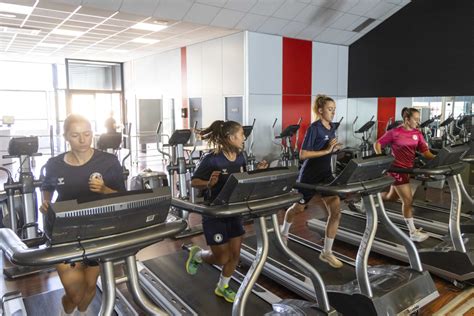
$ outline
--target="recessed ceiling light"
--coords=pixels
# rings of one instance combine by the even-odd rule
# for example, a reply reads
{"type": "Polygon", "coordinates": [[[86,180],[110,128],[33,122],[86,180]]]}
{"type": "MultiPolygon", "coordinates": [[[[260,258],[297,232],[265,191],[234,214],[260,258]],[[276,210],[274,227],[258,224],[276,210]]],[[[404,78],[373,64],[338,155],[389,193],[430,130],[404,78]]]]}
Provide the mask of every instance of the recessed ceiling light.
{"type": "Polygon", "coordinates": [[[3,12],[14,13],[27,15],[31,13],[33,9],[33,7],[21,5],[6,3],[0,2],[0,11],[3,12]]]}
{"type": "Polygon", "coordinates": [[[53,34],[69,36],[80,36],[84,34],[84,32],[80,31],[64,29],[55,29],[50,32],[53,34]]]}
{"type": "Polygon", "coordinates": [[[160,40],[153,39],[141,38],[136,38],[130,41],[132,42],[146,44],[154,44],[160,42],[160,40]]]}
{"type": "Polygon", "coordinates": [[[0,32],[12,33],[16,34],[33,35],[38,35],[41,31],[40,29],[30,28],[20,27],[5,25],[0,25],[0,32]]]}
{"type": "Polygon", "coordinates": [[[11,18],[15,18],[16,16],[16,15],[8,13],[4,13],[0,12],[0,17],[11,18]]]}
{"type": "Polygon", "coordinates": [[[166,24],[162,23],[152,23],[154,24],[148,23],[138,23],[130,27],[133,29],[136,29],[150,31],[157,32],[167,28],[168,27],[166,24]]]}
{"type": "Polygon", "coordinates": [[[36,46],[44,47],[55,48],[60,48],[64,46],[63,44],[50,43],[46,43],[42,42],[44,43],[40,43],[36,46]]]}

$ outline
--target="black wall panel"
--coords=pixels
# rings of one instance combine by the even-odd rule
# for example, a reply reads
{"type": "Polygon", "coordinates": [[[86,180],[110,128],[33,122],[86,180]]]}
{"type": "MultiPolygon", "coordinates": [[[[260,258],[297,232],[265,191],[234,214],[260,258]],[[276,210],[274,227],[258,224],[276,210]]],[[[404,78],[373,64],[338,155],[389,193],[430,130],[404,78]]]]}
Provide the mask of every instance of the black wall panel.
{"type": "Polygon", "coordinates": [[[366,35],[351,45],[349,49],[348,97],[417,96],[451,96],[474,95],[474,0],[414,0],[366,35]]]}

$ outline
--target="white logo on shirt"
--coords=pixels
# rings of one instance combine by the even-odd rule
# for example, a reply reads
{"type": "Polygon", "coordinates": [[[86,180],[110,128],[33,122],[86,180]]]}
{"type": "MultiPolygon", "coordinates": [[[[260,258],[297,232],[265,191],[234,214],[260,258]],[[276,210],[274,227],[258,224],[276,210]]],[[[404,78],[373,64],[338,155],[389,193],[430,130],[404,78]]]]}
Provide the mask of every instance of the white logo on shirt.
{"type": "Polygon", "coordinates": [[[414,135],[412,136],[413,140],[417,141],[418,140],[418,136],[416,135],[414,135]]]}
{"type": "Polygon", "coordinates": [[[64,178],[58,178],[58,182],[57,185],[64,185],[65,183],[64,182],[64,178]]]}
{"type": "Polygon", "coordinates": [[[324,139],[327,140],[329,139],[329,136],[327,135],[325,135],[324,139]]]}
{"type": "Polygon", "coordinates": [[[222,173],[223,175],[227,174],[227,169],[222,169],[222,173]]]}

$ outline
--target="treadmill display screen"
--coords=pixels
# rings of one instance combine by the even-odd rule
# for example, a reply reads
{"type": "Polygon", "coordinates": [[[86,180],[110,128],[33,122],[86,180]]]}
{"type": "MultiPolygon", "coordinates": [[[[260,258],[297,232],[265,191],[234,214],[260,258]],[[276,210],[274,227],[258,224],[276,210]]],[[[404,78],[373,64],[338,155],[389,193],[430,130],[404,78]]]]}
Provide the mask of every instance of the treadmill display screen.
{"type": "Polygon", "coordinates": [[[444,166],[460,162],[460,160],[464,153],[470,149],[469,146],[470,145],[462,144],[461,145],[449,146],[443,147],[438,153],[435,158],[427,163],[423,168],[424,169],[437,168],[435,167],[444,166]]]}
{"type": "Polygon", "coordinates": [[[45,232],[50,245],[109,236],[162,223],[166,220],[171,202],[171,194],[169,186],[150,190],[129,191],[122,194],[115,194],[106,196],[99,199],[86,201],[71,200],[51,203],[45,218],[45,232]]]}
{"type": "Polygon", "coordinates": [[[278,196],[290,192],[295,183],[298,176],[298,172],[297,168],[269,168],[267,169],[257,170],[248,172],[231,174],[218,195],[213,202],[214,205],[220,205],[268,198],[278,196]]]}
{"type": "Polygon", "coordinates": [[[394,159],[392,156],[370,156],[372,157],[360,158],[356,158],[351,160],[348,164],[332,183],[334,185],[340,185],[353,183],[366,181],[376,179],[381,177],[390,167],[394,159]]]}

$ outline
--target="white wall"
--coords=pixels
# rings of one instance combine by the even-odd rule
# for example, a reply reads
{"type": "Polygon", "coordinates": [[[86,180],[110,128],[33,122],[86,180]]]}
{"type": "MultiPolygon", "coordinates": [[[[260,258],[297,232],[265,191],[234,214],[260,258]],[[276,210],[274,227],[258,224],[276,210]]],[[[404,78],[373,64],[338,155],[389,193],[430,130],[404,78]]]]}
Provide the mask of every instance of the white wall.
{"type": "Polygon", "coordinates": [[[226,96],[244,96],[244,32],[192,45],[187,47],[186,55],[187,61],[187,75],[188,97],[202,97],[202,127],[210,125],[213,121],[225,118],[225,107],[224,100],[226,96]]]}
{"type": "Polygon", "coordinates": [[[258,160],[265,159],[270,161],[278,158],[280,147],[273,145],[274,138],[271,127],[276,117],[277,119],[276,131],[281,131],[282,111],[282,37],[251,32],[248,32],[247,54],[248,62],[248,119],[250,122],[255,118],[254,142],[253,151],[258,160]]]}
{"type": "MultiPolygon", "coordinates": [[[[357,115],[358,119],[355,125],[355,129],[359,128],[368,121],[369,121],[373,115],[375,121],[377,118],[377,98],[359,98],[355,99],[348,99],[347,106],[347,116],[345,116],[346,126],[346,143],[343,145],[350,147],[356,147],[360,145],[361,141],[353,136],[352,132],[353,124],[352,124],[357,115]]],[[[376,124],[371,135],[371,142],[373,143],[376,139],[376,124]]],[[[363,134],[357,134],[357,137],[361,137],[363,134]]]]}

